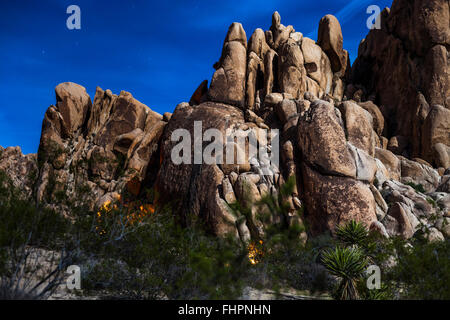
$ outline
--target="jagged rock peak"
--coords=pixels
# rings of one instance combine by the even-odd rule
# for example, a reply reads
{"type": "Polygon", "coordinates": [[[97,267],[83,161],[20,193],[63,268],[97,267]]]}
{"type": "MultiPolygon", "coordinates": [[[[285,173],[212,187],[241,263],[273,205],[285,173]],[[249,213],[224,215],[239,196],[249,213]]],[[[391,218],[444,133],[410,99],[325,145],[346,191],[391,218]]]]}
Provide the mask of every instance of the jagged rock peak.
{"type": "Polygon", "coordinates": [[[263,106],[265,97],[273,92],[278,93],[289,93],[295,98],[299,98],[308,91],[320,98],[329,96],[337,100],[342,100],[345,89],[345,83],[350,65],[348,53],[343,47],[343,38],[340,25],[336,18],[330,15],[325,16],[320,22],[319,29],[319,41],[317,45],[312,39],[304,38],[300,32],[296,32],[292,25],[284,26],[281,22],[280,14],[276,10],[272,16],[272,24],[269,30],[265,31],[259,28],[255,29],[247,44],[245,31],[240,23],[232,23],[226,35],[220,60],[214,66],[216,70],[213,76],[208,93],[209,101],[225,103],[254,111],[258,114],[263,106]]]}

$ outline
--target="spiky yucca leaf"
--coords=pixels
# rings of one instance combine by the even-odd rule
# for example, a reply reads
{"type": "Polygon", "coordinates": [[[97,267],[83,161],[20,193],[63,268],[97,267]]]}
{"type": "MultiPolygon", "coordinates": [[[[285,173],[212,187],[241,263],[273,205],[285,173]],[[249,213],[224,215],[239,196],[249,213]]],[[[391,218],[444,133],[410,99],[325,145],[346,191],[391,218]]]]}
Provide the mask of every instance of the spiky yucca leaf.
{"type": "Polygon", "coordinates": [[[358,299],[359,295],[356,287],[358,279],[362,276],[368,263],[367,257],[364,254],[359,248],[355,247],[348,248],[346,247],[336,247],[334,250],[330,249],[323,252],[322,255],[322,261],[324,265],[329,272],[340,280],[336,293],[336,297],[343,300],[354,299],[358,299]]]}
{"type": "Polygon", "coordinates": [[[369,234],[367,228],[362,224],[358,222],[352,220],[347,224],[343,226],[338,227],[336,231],[336,235],[339,240],[346,244],[351,245],[356,245],[363,246],[367,239],[369,234]]]}

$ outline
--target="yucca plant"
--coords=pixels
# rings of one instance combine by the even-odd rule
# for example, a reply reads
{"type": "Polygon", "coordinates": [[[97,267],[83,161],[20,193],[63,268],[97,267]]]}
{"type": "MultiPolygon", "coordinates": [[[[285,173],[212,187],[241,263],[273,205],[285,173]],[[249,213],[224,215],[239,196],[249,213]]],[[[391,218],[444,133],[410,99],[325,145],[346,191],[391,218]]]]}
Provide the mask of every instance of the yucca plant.
{"type": "Polygon", "coordinates": [[[342,242],[347,245],[357,245],[363,247],[367,241],[369,233],[366,227],[361,223],[352,220],[345,225],[338,227],[336,231],[336,235],[338,239],[342,242]]]}
{"type": "Polygon", "coordinates": [[[322,253],[322,263],[331,274],[339,279],[339,283],[336,290],[335,295],[336,299],[343,300],[350,300],[359,299],[359,294],[357,288],[357,283],[363,275],[368,264],[368,260],[364,253],[357,247],[337,247],[333,250],[329,249],[322,253]]]}

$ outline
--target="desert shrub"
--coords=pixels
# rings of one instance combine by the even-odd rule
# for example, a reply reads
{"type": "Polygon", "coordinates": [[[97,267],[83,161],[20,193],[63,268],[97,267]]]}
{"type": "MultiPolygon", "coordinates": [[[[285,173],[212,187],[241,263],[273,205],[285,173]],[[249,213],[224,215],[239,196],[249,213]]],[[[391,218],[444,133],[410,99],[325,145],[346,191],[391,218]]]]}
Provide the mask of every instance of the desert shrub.
{"type": "Polygon", "coordinates": [[[69,222],[59,214],[52,210],[41,207],[26,199],[20,196],[20,192],[13,185],[6,175],[0,170],[0,247],[13,246],[21,246],[25,244],[31,245],[44,244],[49,248],[57,245],[58,241],[62,239],[68,230],[69,222]]]}
{"type": "Polygon", "coordinates": [[[417,192],[421,193],[425,193],[426,192],[422,184],[416,184],[412,182],[409,182],[405,184],[411,187],[417,192]]]}
{"type": "Polygon", "coordinates": [[[0,190],[0,299],[41,299],[49,296],[61,282],[64,269],[72,260],[72,254],[65,251],[65,239],[70,223],[60,215],[52,210],[40,207],[20,196],[20,192],[16,190],[7,176],[0,173],[0,188],[8,187],[6,193],[4,189],[0,190]]]}
{"type": "Polygon", "coordinates": [[[124,207],[118,206],[116,210],[109,211],[109,216],[113,217],[109,223],[101,224],[101,229],[91,228],[92,233],[88,241],[83,242],[84,250],[90,258],[85,263],[83,278],[84,288],[91,292],[101,291],[111,297],[122,297],[138,299],[155,299],[165,297],[172,299],[228,299],[240,297],[242,287],[242,275],[249,266],[246,250],[231,238],[219,238],[206,234],[200,224],[195,223],[184,229],[177,222],[170,209],[160,209],[144,217],[139,223],[117,227],[117,221],[122,219],[124,207]]]}
{"type": "Polygon", "coordinates": [[[247,281],[257,287],[269,287],[276,291],[280,288],[285,287],[289,287],[301,291],[306,291],[310,294],[314,295],[328,292],[332,289],[334,281],[329,275],[326,270],[318,261],[318,250],[316,250],[310,245],[303,245],[299,239],[296,247],[292,244],[288,246],[269,244],[265,246],[265,252],[264,256],[259,263],[252,268],[251,281],[247,281]]]}
{"type": "Polygon", "coordinates": [[[367,228],[362,224],[355,221],[351,221],[346,224],[338,227],[336,230],[336,242],[333,248],[324,249],[321,254],[321,261],[331,275],[335,277],[338,281],[333,290],[333,296],[337,299],[366,299],[370,300],[389,299],[392,295],[392,288],[387,282],[383,282],[380,289],[368,289],[366,283],[367,279],[366,268],[370,265],[376,265],[384,268],[387,264],[388,259],[392,257],[395,251],[391,243],[375,232],[369,232],[367,228]]]}
{"type": "Polygon", "coordinates": [[[404,241],[399,240],[394,243],[397,254],[396,264],[386,273],[388,281],[396,285],[399,298],[404,299],[441,299],[446,300],[450,299],[450,286],[447,285],[450,283],[450,243],[448,240],[441,242],[434,242],[430,243],[423,241],[415,241],[412,246],[406,245],[404,241]]]}
{"type": "Polygon", "coordinates": [[[307,243],[305,229],[302,218],[303,208],[292,210],[288,200],[291,195],[296,183],[293,176],[282,186],[277,195],[267,194],[260,200],[252,203],[246,207],[239,203],[231,205],[233,212],[238,217],[242,215],[248,220],[252,220],[252,210],[256,210],[256,218],[264,225],[264,232],[260,239],[254,239],[248,246],[249,252],[252,256],[253,264],[246,277],[245,282],[250,286],[256,288],[268,288],[278,292],[280,288],[288,287],[313,294],[328,292],[332,286],[333,281],[319,261],[318,256],[320,251],[319,247],[325,243],[331,241],[331,238],[321,238],[325,241],[311,241],[307,243]]]}

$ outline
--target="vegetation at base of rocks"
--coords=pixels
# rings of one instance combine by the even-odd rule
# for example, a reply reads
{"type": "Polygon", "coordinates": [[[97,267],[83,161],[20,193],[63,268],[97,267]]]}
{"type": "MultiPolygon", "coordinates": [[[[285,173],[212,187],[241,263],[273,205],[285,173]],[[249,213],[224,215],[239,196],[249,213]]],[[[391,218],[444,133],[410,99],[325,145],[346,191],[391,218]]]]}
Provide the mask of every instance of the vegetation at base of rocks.
{"type": "Polygon", "coordinates": [[[412,182],[409,182],[405,184],[411,187],[417,192],[425,194],[426,192],[426,191],[422,184],[416,184],[412,182]]]}
{"type": "Polygon", "coordinates": [[[30,182],[35,182],[37,180],[38,176],[38,170],[34,168],[31,168],[28,174],[28,177],[27,177],[30,182]]]}
{"type": "Polygon", "coordinates": [[[4,206],[8,204],[11,197],[14,195],[12,182],[10,180],[7,175],[4,171],[0,170],[0,206],[4,206]]]}
{"type": "Polygon", "coordinates": [[[426,199],[429,204],[433,206],[433,208],[438,208],[438,206],[435,200],[429,197],[426,198],[426,199]]]}
{"type": "Polygon", "coordinates": [[[20,197],[20,193],[13,186],[4,173],[0,171],[0,299],[34,299],[45,298],[52,294],[56,288],[61,282],[64,269],[71,261],[71,255],[65,252],[65,238],[71,224],[59,214],[51,210],[37,206],[20,197]],[[50,252],[43,260],[42,256],[44,252],[50,252]]]}
{"type": "Polygon", "coordinates": [[[306,295],[317,296],[325,294],[332,288],[333,279],[327,274],[325,269],[319,262],[318,256],[322,248],[330,245],[332,239],[325,236],[306,242],[305,227],[303,223],[303,208],[292,210],[287,200],[292,193],[296,182],[293,176],[280,188],[279,193],[275,195],[267,194],[258,201],[244,204],[236,203],[231,206],[235,216],[243,215],[247,221],[259,221],[263,226],[263,233],[259,235],[259,239],[250,243],[248,247],[250,251],[257,250],[258,258],[246,276],[246,282],[253,287],[262,288],[268,288],[278,293],[283,288],[290,288],[306,293],[306,295]],[[253,219],[252,210],[256,212],[253,219]]]}
{"type": "Polygon", "coordinates": [[[339,281],[334,293],[335,298],[341,300],[350,300],[359,299],[360,295],[357,288],[357,282],[363,275],[368,265],[368,260],[361,249],[357,246],[351,247],[339,247],[339,246],[334,249],[325,250],[322,254],[322,262],[329,272],[339,280],[339,281]]]}
{"type": "Polygon", "coordinates": [[[450,262],[450,241],[430,242],[426,240],[426,230],[423,234],[417,230],[417,235],[409,242],[400,238],[386,239],[375,233],[368,232],[363,225],[355,222],[351,222],[337,229],[336,236],[337,245],[334,249],[325,251],[322,257],[322,262],[329,272],[340,280],[333,291],[333,297],[337,299],[367,299],[371,300],[390,299],[450,299],[450,288],[444,284],[449,282],[450,262]],[[381,288],[369,290],[366,283],[368,275],[361,272],[361,266],[375,265],[381,268],[381,288]]]}
{"type": "MultiPolygon", "coordinates": [[[[311,297],[332,297],[336,299],[450,299],[450,289],[443,284],[450,282],[450,241],[428,243],[425,236],[414,237],[410,243],[398,238],[385,239],[353,221],[338,228],[333,236],[325,234],[305,241],[302,210],[297,210],[298,219],[292,219],[292,210],[285,202],[292,189],[292,182],[288,181],[278,195],[264,197],[254,206],[261,207],[260,221],[267,219],[275,223],[265,224],[263,235],[256,241],[244,244],[232,237],[218,238],[207,233],[198,217],[192,216],[188,227],[181,227],[169,206],[142,215],[145,204],[135,199],[131,202],[121,199],[96,212],[75,209],[72,220],[63,219],[60,214],[18,198],[7,176],[0,171],[0,296],[5,299],[44,299],[54,292],[63,279],[65,269],[69,263],[79,265],[82,272],[82,291],[75,291],[80,297],[93,296],[105,299],[231,299],[241,297],[245,286],[257,289],[269,288],[279,294],[286,288],[296,289],[311,297]],[[17,286],[16,271],[21,270],[24,279],[44,268],[45,262],[34,258],[44,252],[53,253],[53,262],[38,279],[17,286]],[[381,267],[381,289],[368,290],[366,283],[368,275],[364,272],[369,264],[381,267]],[[256,250],[256,264],[251,263],[249,249],[256,250]],[[273,215],[267,216],[267,207],[273,215]],[[44,285],[35,288],[42,280],[44,285]]],[[[153,199],[152,190],[148,190],[147,201],[153,199]]],[[[242,204],[239,209],[245,211],[242,204]]]]}
{"type": "Polygon", "coordinates": [[[397,243],[395,247],[398,255],[397,263],[386,275],[387,280],[395,284],[394,291],[401,291],[400,298],[409,299],[424,299],[428,300],[433,299],[446,300],[450,300],[450,286],[447,284],[450,283],[450,243],[448,240],[440,242],[434,242],[430,243],[422,240],[417,240],[411,246],[407,246],[400,242],[397,243]]]}
{"type": "Polygon", "coordinates": [[[368,232],[364,225],[352,220],[348,224],[338,227],[336,231],[336,235],[339,240],[348,245],[354,245],[363,246],[366,244],[368,236],[368,232]]]}
{"type": "MultiPolygon", "coordinates": [[[[139,299],[155,299],[165,297],[171,299],[231,299],[239,297],[243,288],[242,276],[249,267],[246,250],[231,238],[218,239],[203,232],[200,222],[183,229],[172,215],[169,208],[158,210],[147,216],[136,225],[130,225],[124,228],[124,232],[117,233],[117,224],[111,223],[102,234],[94,234],[92,239],[84,243],[84,250],[90,253],[95,262],[86,267],[83,278],[85,290],[93,292],[104,291],[111,297],[121,297],[139,299]]],[[[124,209],[109,211],[110,219],[120,218],[124,209]]]]}

